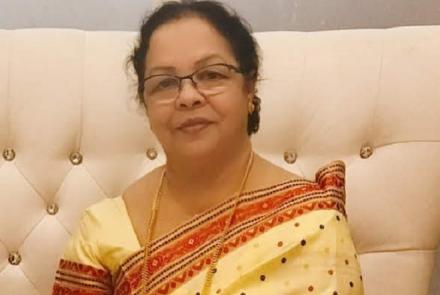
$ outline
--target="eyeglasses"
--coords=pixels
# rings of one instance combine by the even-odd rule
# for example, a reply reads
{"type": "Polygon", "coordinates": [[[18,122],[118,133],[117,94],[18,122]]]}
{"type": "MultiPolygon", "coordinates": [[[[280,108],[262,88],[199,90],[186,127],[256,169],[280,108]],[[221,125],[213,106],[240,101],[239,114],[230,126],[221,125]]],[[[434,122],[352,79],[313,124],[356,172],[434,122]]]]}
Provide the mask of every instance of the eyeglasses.
{"type": "Polygon", "coordinates": [[[166,103],[175,100],[178,96],[182,87],[182,81],[185,79],[189,79],[200,93],[207,96],[218,94],[224,92],[228,87],[233,77],[234,73],[243,73],[240,69],[233,65],[222,63],[218,63],[203,67],[188,75],[182,77],[168,74],[162,74],[152,75],[144,79],[144,90],[147,98],[154,102],[166,103]]]}

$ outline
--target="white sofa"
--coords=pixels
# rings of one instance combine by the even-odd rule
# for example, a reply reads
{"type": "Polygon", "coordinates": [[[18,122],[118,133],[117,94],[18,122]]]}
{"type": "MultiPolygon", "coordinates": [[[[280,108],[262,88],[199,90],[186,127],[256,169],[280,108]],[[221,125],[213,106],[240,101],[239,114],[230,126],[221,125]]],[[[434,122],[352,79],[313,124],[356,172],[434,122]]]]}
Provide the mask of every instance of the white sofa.
{"type": "MultiPolygon", "coordinates": [[[[255,149],[265,157],[287,169],[312,180],[317,169],[335,159],[343,160],[346,164],[347,211],[355,243],[360,256],[366,295],[428,295],[440,234],[440,26],[426,26],[316,32],[269,32],[256,34],[263,52],[263,78],[259,91],[262,101],[261,129],[253,139],[255,149]]],[[[164,162],[164,157],[148,126],[147,118],[135,102],[135,81],[131,73],[124,72],[125,59],[137,34],[133,32],[92,32],[62,29],[24,29],[20,30],[0,30],[0,149],[3,155],[0,159],[0,294],[49,294],[55,269],[67,239],[76,226],[80,212],[86,207],[100,199],[118,195],[126,186],[144,173],[164,162]]]]}

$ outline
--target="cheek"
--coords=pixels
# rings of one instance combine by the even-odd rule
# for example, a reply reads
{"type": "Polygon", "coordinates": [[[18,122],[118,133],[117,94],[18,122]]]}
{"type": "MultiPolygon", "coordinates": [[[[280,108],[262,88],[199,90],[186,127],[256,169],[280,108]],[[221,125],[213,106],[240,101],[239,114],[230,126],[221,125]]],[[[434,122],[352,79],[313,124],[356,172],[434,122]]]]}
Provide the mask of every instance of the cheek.
{"type": "Polygon", "coordinates": [[[162,140],[166,138],[169,131],[169,127],[171,115],[171,113],[164,108],[163,109],[159,108],[151,109],[150,107],[149,116],[148,115],[150,126],[153,132],[159,140],[162,140]]]}
{"type": "Polygon", "coordinates": [[[237,89],[233,96],[233,102],[234,113],[237,115],[238,119],[245,120],[247,117],[248,101],[247,94],[242,91],[241,89],[237,89]]]}
{"type": "Polygon", "coordinates": [[[235,125],[235,127],[244,123],[242,122],[247,120],[247,100],[241,91],[236,91],[220,97],[217,97],[211,100],[211,104],[212,108],[216,111],[223,121],[228,125],[235,125]]]}

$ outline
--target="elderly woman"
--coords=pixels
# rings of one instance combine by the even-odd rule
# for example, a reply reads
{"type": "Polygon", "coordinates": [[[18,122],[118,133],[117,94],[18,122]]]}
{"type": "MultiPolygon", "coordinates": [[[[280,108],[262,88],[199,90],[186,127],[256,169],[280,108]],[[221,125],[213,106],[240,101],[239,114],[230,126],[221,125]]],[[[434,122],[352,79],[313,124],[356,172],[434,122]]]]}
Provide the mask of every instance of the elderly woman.
{"type": "Polygon", "coordinates": [[[362,277],[345,215],[344,162],[336,160],[317,170],[315,182],[299,177],[267,161],[253,151],[249,136],[258,131],[260,100],[256,95],[256,83],[259,73],[259,60],[256,43],[249,30],[235,13],[212,1],[167,2],[149,16],[142,26],[139,42],[131,57],[138,79],[138,95],[147,113],[151,128],[161,144],[166,155],[166,163],[145,175],[127,188],[120,196],[99,202],[86,210],[82,216],[79,229],[72,237],[59,264],[53,294],[190,294],[194,295],[221,294],[253,295],[262,294],[363,294],[362,277]]]}

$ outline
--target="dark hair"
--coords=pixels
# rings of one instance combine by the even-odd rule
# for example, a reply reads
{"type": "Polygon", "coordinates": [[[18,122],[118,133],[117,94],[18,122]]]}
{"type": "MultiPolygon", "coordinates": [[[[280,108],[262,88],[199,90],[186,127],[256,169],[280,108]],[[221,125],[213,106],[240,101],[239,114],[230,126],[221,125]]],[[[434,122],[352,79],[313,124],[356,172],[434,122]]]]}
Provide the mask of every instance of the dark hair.
{"type": "MultiPolygon", "coordinates": [[[[158,27],[171,21],[179,19],[186,16],[195,16],[200,17],[207,21],[227,40],[231,47],[234,55],[245,78],[247,84],[255,84],[258,79],[259,75],[260,58],[258,52],[258,44],[252,35],[252,31],[248,23],[241,18],[236,12],[220,3],[216,1],[205,1],[183,0],[181,2],[177,1],[166,2],[160,6],[144,19],[140,31],[138,42],[129,58],[128,62],[132,64],[137,75],[137,97],[140,103],[146,106],[144,95],[144,83],[145,61],[151,37],[153,33],[158,27]]],[[[254,111],[248,115],[248,120],[247,133],[250,135],[257,132],[259,128],[261,99],[257,97],[255,92],[253,99],[254,111]]]]}

